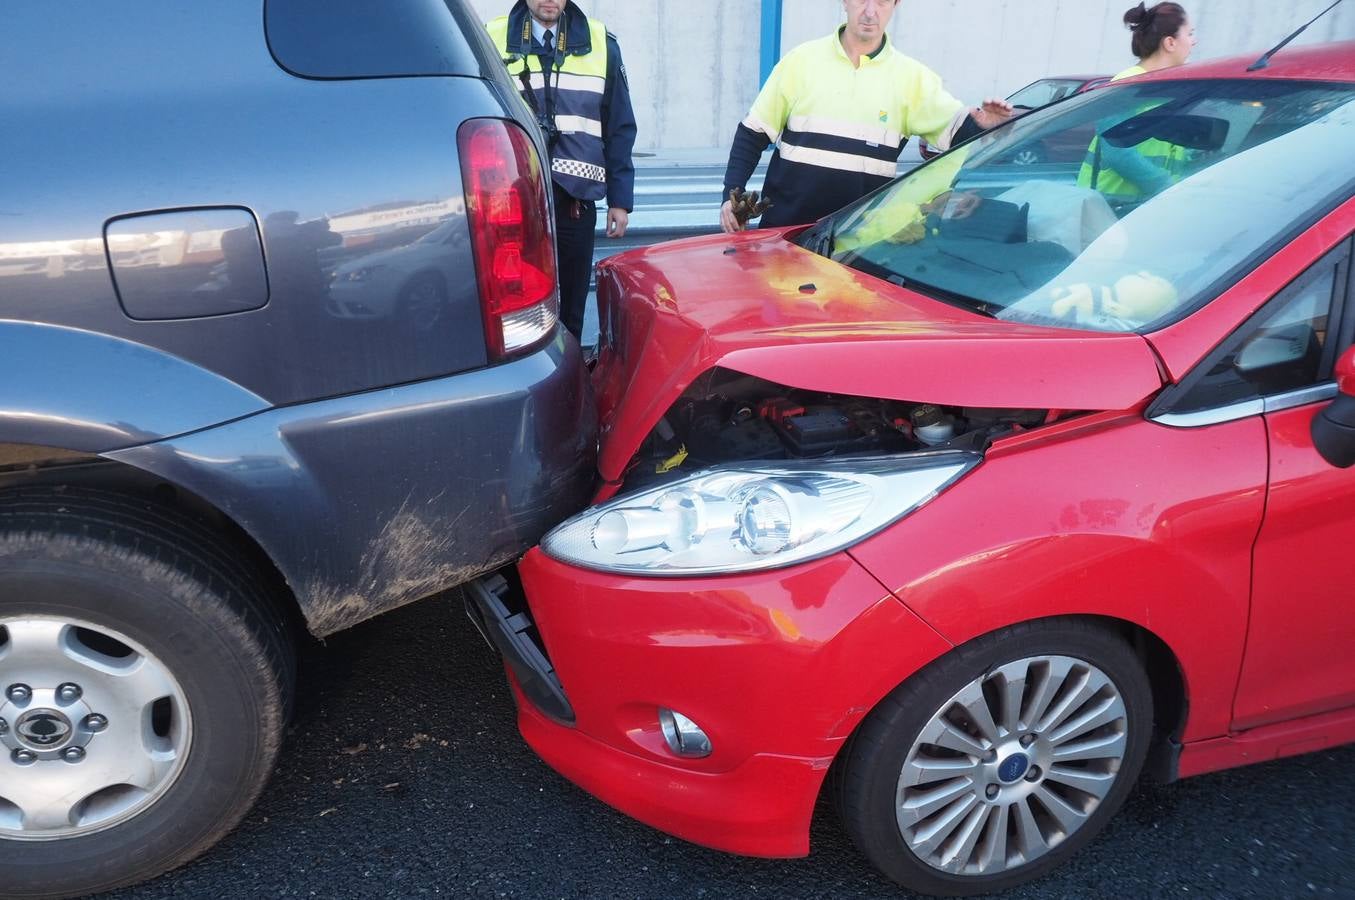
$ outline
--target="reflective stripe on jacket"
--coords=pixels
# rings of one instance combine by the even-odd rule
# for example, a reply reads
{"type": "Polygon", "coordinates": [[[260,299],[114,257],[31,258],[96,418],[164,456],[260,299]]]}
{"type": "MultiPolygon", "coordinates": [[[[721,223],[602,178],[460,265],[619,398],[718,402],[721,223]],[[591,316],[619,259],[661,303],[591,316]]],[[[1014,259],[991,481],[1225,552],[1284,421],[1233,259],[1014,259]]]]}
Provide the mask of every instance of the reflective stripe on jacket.
{"type": "Polygon", "coordinates": [[[503,16],[487,24],[490,37],[507,61],[508,74],[533,109],[548,115],[553,100],[554,123],[559,135],[551,150],[552,179],[571,196],[581,200],[596,201],[607,197],[607,171],[604,145],[603,105],[608,67],[607,31],[601,23],[589,19],[590,48],[571,47],[568,42],[569,29],[562,29],[555,50],[559,64],[549,72],[549,90],[539,57],[531,52],[531,19],[524,16],[524,32],[518,45],[529,48],[529,52],[520,54],[509,51],[509,17],[503,16]],[[530,89],[530,98],[521,81],[525,71],[530,89]]]}
{"type": "MultiPolygon", "coordinates": [[[[1128,200],[1138,199],[1152,192],[1143,185],[1138,184],[1125,174],[1118,172],[1106,158],[1106,149],[1099,134],[1091,143],[1079,172],[1077,185],[1091,188],[1111,197],[1128,200]]],[[[1183,174],[1188,155],[1186,149],[1158,139],[1148,139],[1128,149],[1173,181],[1183,174]]],[[[1117,74],[1112,82],[1147,73],[1142,66],[1136,65],[1117,74]]],[[[1139,110],[1146,113],[1151,106],[1139,110]]]]}
{"type": "Polygon", "coordinates": [[[778,63],[742,124],[777,145],[763,189],[775,205],[762,220],[763,225],[805,222],[850,203],[895,177],[899,153],[910,136],[922,136],[935,146],[945,150],[968,110],[943,88],[940,77],[920,63],[898,52],[886,35],[881,49],[855,66],[842,45],[840,29],[825,37],[799,46],[778,63]]]}

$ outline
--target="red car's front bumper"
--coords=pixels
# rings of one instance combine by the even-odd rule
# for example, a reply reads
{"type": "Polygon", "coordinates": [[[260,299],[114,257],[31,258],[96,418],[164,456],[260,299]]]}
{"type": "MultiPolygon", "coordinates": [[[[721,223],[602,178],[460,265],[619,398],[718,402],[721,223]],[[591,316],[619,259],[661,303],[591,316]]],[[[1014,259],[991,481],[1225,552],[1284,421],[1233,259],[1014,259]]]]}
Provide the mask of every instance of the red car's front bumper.
{"type": "Polygon", "coordinates": [[[814,803],[831,758],[806,759],[765,754],[755,755],[729,772],[704,772],[665,764],[620,750],[547,718],[514,686],[518,701],[518,723],[523,737],[544,761],[582,789],[636,819],[678,837],[713,848],[752,856],[790,857],[807,855],[809,825],[814,803]]]}
{"type": "MultiPolygon", "coordinates": [[[[687,579],[634,578],[591,572],[562,565],[534,549],[518,568],[545,654],[537,663],[554,672],[529,672],[523,654],[510,668],[520,704],[519,725],[527,741],[548,763],[583,788],[639,820],[695,843],[754,856],[794,856],[807,854],[809,824],[822,781],[833,758],[866,712],[907,676],[951,647],[845,553],[779,572],[687,579]],[[677,711],[699,724],[710,738],[713,752],[703,759],[683,759],[668,749],[657,718],[660,706],[677,711]],[[559,687],[566,706],[537,703],[543,679],[559,687]]],[[[527,619],[508,614],[519,630],[527,619]]]]}

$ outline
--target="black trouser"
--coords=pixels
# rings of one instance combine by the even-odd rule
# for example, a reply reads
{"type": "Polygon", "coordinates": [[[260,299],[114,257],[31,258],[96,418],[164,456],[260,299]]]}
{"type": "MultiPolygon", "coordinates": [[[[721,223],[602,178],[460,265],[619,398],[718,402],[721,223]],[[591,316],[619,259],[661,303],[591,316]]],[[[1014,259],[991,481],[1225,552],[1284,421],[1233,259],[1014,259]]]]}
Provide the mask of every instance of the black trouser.
{"type": "Polygon", "coordinates": [[[556,231],[561,301],[561,319],[566,328],[577,338],[581,338],[592,271],[597,215],[596,203],[589,201],[579,201],[569,195],[557,184],[554,189],[556,212],[556,231]]]}

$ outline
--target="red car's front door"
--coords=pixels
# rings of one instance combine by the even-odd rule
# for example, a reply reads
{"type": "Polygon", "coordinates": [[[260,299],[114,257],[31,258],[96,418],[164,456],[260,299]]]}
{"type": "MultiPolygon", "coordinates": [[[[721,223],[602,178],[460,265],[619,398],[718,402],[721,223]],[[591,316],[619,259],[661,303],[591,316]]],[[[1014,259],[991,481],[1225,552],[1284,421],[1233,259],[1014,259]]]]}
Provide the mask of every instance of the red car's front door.
{"type": "MultiPolygon", "coordinates": [[[[1319,381],[1316,385],[1267,398],[1266,422],[1270,453],[1267,507],[1254,550],[1253,596],[1246,653],[1234,711],[1234,728],[1241,730],[1355,705],[1355,469],[1340,470],[1325,462],[1315,449],[1310,429],[1313,418],[1336,393],[1331,381],[1319,381]]],[[[1292,337],[1298,321],[1312,320],[1328,361],[1350,340],[1351,318],[1348,312],[1343,326],[1338,325],[1342,299],[1347,294],[1349,246],[1325,258],[1287,290],[1292,306],[1280,332],[1292,337]]]]}
{"type": "Polygon", "coordinates": [[[1324,404],[1318,402],[1266,416],[1270,447],[1270,484],[1266,513],[1254,553],[1253,604],[1246,655],[1235,708],[1235,727],[1240,730],[1355,704],[1355,470],[1338,470],[1324,461],[1314,448],[1310,432],[1311,419],[1324,404]]]}

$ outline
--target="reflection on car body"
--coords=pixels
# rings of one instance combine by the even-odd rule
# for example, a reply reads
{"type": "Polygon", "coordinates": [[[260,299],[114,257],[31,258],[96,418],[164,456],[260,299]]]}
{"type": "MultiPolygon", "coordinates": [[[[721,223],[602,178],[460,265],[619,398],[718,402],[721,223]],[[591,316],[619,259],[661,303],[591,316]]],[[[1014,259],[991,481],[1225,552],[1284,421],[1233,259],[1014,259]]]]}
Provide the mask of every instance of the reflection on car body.
{"type": "Polygon", "coordinates": [[[330,310],[340,318],[368,318],[400,315],[421,329],[431,328],[441,317],[447,300],[447,283],[457,276],[446,261],[457,258],[445,252],[445,244],[467,244],[469,239],[458,219],[444,221],[415,241],[396,247],[349,256],[333,269],[328,293],[330,310]]]}

